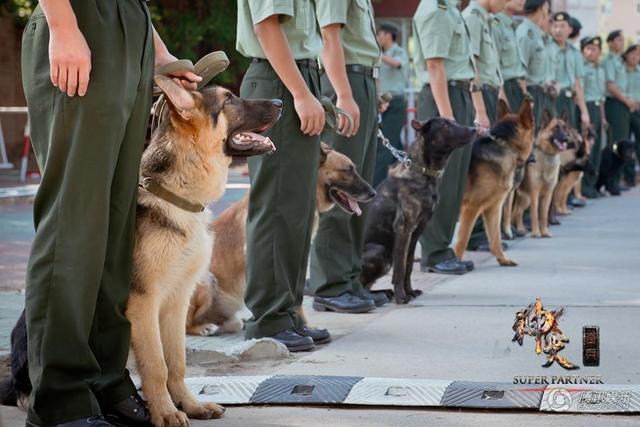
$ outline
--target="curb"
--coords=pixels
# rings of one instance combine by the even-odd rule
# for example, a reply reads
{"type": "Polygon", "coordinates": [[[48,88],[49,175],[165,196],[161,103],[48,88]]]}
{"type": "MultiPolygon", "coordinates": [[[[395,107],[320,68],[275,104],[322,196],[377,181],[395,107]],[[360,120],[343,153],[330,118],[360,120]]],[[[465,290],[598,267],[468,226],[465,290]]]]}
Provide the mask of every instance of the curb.
{"type": "Polygon", "coordinates": [[[554,413],[640,413],[640,385],[620,385],[598,384],[530,386],[505,383],[366,377],[289,375],[263,376],[190,377],[185,379],[187,385],[199,401],[231,405],[318,405],[432,407],[504,410],[535,410],[554,413]]]}
{"type": "Polygon", "coordinates": [[[0,188],[0,204],[13,204],[17,202],[28,201],[32,201],[36,194],[39,184],[31,184],[31,185],[27,185],[15,187],[0,188]]]}

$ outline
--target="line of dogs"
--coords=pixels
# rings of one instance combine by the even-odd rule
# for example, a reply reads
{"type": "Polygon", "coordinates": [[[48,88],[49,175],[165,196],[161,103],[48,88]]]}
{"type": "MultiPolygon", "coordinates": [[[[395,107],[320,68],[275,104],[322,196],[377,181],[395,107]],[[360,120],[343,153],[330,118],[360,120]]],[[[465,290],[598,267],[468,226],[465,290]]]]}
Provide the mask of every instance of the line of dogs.
{"type": "MultiPolygon", "coordinates": [[[[449,156],[456,149],[473,143],[472,159],[461,210],[459,236],[454,248],[457,255],[463,256],[475,221],[482,216],[491,251],[501,266],[516,266],[516,262],[507,258],[502,249],[502,235],[509,239],[526,233],[522,214],[530,209],[532,237],[549,237],[549,213],[553,208],[559,214],[567,214],[566,196],[577,187],[583,172],[589,167],[588,157],[593,134],[573,131],[563,117],[553,118],[546,112],[540,130],[535,138],[531,102],[526,100],[515,114],[501,100],[497,123],[487,135],[440,117],[424,122],[411,122],[417,138],[408,151],[411,163],[397,163],[390,168],[388,176],[376,191],[360,176],[351,160],[322,143],[316,190],[316,217],[337,205],[348,214],[362,215],[359,203],[369,202],[361,281],[368,288],[393,268],[391,293],[398,304],[406,304],[421,293],[410,285],[417,239],[428,224],[438,202],[438,185],[449,156]],[[527,163],[533,150],[536,161],[527,163]]],[[[188,212],[144,189],[139,192],[133,277],[126,315],[131,323],[131,345],[154,426],[188,426],[188,418],[207,419],[221,417],[224,410],[219,404],[198,402],[183,382],[186,368],[185,333],[204,335],[239,332],[243,324],[236,314],[243,307],[245,284],[245,225],[249,198],[238,201],[212,221],[210,211],[188,212]]],[[[222,197],[232,156],[248,156],[274,152],[274,143],[260,135],[280,117],[282,103],[278,100],[243,100],[221,87],[212,86],[190,93],[169,78],[157,77],[156,82],[169,104],[143,155],[140,178],[151,178],[181,197],[206,206],[222,197]]],[[[11,377],[0,382],[0,404],[26,407],[31,387],[28,374],[26,325],[23,312],[12,333],[11,377]]],[[[599,185],[615,191],[614,178],[625,160],[633,155],[633,143],[624,141],[604,149],[599,185]]]]}

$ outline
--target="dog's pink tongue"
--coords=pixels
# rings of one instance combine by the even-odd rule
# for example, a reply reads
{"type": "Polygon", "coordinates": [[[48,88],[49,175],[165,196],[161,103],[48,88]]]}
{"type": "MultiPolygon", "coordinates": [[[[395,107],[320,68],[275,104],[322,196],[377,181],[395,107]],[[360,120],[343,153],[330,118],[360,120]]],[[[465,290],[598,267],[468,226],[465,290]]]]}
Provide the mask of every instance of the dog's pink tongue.
{"type": "Polygon", "coordinates": [[[362,216],[362,212],[358,204],[354,199],[350,198],[348,198],[348,200],[349,206],[354,213],[358,216],[362,216]]]}

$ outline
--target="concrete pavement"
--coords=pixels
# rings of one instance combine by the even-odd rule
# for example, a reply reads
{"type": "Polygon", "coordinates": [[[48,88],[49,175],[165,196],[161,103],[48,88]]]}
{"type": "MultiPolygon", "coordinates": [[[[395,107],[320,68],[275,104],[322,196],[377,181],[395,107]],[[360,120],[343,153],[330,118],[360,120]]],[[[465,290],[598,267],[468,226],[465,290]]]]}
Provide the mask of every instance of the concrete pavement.
{"type": "MultiPolygon", "coordinates": [[[[414,272],[414,286],[425,291],[424,295],[406,306],[390,305],[366,315],[346,315],[314,312],[305,300],[306,311],[312,325],[330,328],[335,341],[310,353],[263,361],[204,364],[189,367],[189,376],[213,375],[316,374],[511,382],[515,375],[602,375],[605,383],[640,384],[640,330],[636,327],[640,317],[640,275],[637,270],[640,259],[640,233],[637,224],[640,207],[640,190],[635,190],[618,198],[610,197],[594,201],[563,220],[562,226],[552,228],[554,238],[537,240],[525,238],[512,245],[508,255],[521,264],[514,268],[499,267],[493,258],[483,254],[471,254],[477,262],[476,272],[460,277],[447,277],[414,272]],[[600,327],[601,362],[599,367],[586,367],[570,372],[556,366],[541,368],[545,357],[535,354],[533,341],[529,336],[522,348],[511,343],[514,313],[536,299],[541,296],[546,309],[566,306],[566,313],[560,320],[560,327],[572,340],[561,354],[582,366],[581,326],[594,324],[600,327]]],[[[639,417],[542,414],[538,413],[368,408],[230,407],[224,420],[212,422],[193,422],[194,426],[349,425],[551,425],[583,426],[590,425],[640,425],[639,417]]],[[[24,424],[20,412],[1,408],[5,424],[11,427],[24,424]]]]}

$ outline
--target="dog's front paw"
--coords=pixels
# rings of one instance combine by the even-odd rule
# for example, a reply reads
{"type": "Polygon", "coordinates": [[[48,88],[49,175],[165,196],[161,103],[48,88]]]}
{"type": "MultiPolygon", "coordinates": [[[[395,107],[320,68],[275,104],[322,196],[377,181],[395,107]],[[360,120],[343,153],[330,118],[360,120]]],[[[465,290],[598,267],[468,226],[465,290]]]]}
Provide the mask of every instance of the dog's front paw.
{"type": "Polygon", "coordinates": [[[403,292],[396,291],[395,294],[395,300],[397,304],[406,304],[411,301],[411,296],[409,296],[403,292]]]}
{"type": "Polygon", "coordinates": [[[199,335],[204,336],[213,336],[215,335],[218,328],[216,325],[212,324],[208,324],[202,326],[199,331],[199,335]]]}
{"type": "Polygon", "coordinates": [[[549,231],[545,231],[541,233],[541,237],[546,238],[551,238],[552,236],[552,235],[549,231]]]}
{"type": "Polygon", "coordinates": [[[158,411],[151,410],[151,421],[154,427],[188,427],[189,425],[187,414],[179,410],[175,408],[162,409],[158,411]]]}
{"type": "Polygon", "coordinates": [[[221,418],[225,412],[225,408],[221,406],[214,403],[204,403],[202,404],[196,404],[184,405],[183,409],[190,418],[201,419],[201,420],[216,419],[221,418]]]}
{"type": "Polygon", "coordinates": [[[512,266],[516,266],[518,265],[517,262],[507,258],[502,258],[504,259],[498,259],[498,262],[500,266],[510,267],[512,266]]]}
{"type": "Polygon", "coordinates": [[[534,238],[539,238],[541,237],[541,233],[538,231],[532,231],[531,233],[531,237],[534,238]]]}
{"type": "Polygon", "coordinates": [[[424,291],[416,289],[413,289],[409,291],[406,293],[412,297],[412,298],[416,298],[422,295],[424,291]]]}

